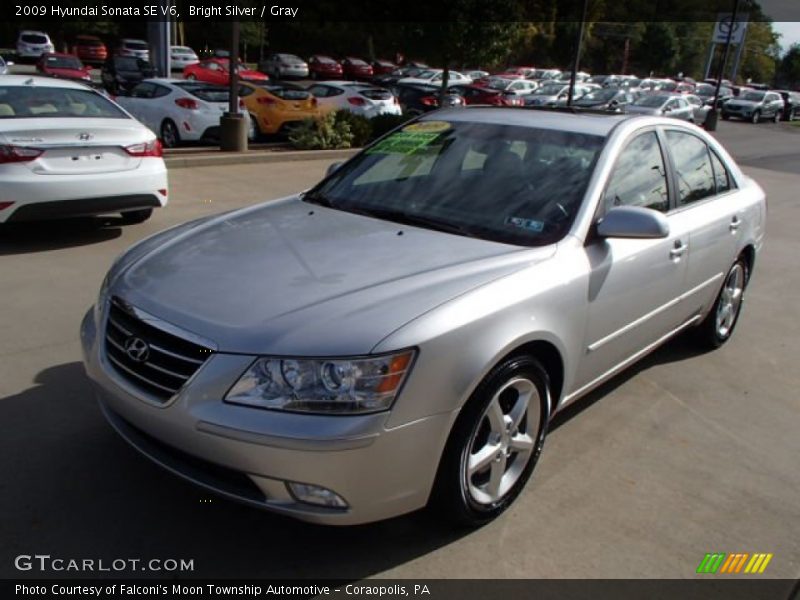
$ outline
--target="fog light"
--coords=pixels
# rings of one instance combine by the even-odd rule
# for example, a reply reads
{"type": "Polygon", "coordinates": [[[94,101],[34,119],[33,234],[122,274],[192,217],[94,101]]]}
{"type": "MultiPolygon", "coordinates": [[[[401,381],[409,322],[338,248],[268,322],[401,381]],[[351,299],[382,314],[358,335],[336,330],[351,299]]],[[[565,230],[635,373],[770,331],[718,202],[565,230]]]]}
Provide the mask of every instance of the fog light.
{"type": "Polygon", "coordinates": [[[348,504],[339,495],[332,491],[323,487],[311,484],[298,483],[294,482],[287,482],[287,487],[292,496],[297,500],[304,503],[333,508],[348,508],[348,504]]]}

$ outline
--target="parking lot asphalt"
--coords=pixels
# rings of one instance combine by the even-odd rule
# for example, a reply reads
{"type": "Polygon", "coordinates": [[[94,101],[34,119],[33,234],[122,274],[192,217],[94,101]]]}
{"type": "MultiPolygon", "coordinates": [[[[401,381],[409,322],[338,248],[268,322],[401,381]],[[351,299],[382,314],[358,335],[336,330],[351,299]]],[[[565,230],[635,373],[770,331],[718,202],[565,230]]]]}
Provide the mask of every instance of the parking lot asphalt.
{"type": "Polygon", "coordinates": [[[691,578],[706,552],[767,552],[775,554],[764,576],[796,579],[800,573],[800,434],[800,376],[796,364],[800,351],[800,275],[798,270],[800,209],[797,131],[770,124],[720,123],[718,136],[769,193],[768,242],[757,264],[734,339],[718,351],[699,355],[683,338],[673,341],[557,417],[534,476],[514,506],[490,526],[470,532],[452,530],[420,513],[376,524],[342,529],[304,524],[215,498],[159,469],[126,445],[105,423],[93,399],[80,360],[78,327],[114,257],[135,241],[169,225],[299,191],[320,178],[330,160],[178,169],[170,173],[170,205],[144,224],[124,227],[114,218],[0,228],[0,418],[0,578],[43,576],[14,570],[13,557],[24,553],[66,558],[193,558],[196,577],[599,578],[691,578]]]}

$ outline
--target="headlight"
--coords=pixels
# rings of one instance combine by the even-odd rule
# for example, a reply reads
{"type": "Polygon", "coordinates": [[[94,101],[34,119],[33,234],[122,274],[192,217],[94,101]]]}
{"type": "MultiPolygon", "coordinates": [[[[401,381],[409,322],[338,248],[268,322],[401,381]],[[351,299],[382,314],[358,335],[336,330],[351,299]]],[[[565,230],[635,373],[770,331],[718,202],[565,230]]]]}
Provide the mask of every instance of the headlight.
{"type": "Polygon", "coordinates": [[[296,412],[334,414],[361,414],[389,410],[412,366],[415,351],[408,350],[398,353],[373,357],[322,359],[303,359],[266,357],[256,360],[224,397],[226,402],[261,408],[296,412]]]}

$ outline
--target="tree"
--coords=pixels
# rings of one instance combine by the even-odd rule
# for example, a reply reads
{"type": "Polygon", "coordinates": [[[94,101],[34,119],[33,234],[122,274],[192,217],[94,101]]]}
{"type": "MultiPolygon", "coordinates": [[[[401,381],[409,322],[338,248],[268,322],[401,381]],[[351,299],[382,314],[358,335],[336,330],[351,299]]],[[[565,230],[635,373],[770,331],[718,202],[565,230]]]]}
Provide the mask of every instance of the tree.
{"type": "Polygon", "coordinates": [[[789,49],[780,62],[776,76],[778,84],[784,87],[796,89],[800,89],[800,43],[795,43],[789,49]]]}

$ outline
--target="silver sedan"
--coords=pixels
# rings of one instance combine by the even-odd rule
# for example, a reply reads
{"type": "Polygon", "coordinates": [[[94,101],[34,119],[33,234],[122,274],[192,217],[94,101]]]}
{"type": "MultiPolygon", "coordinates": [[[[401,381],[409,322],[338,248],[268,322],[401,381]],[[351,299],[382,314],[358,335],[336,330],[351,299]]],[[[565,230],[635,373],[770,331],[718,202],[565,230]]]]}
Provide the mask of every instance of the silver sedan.
{"type": "Polygon", "coordinates": [[[314,522],[342,525],[369,522],[431,506],[460,523],[479,525],[496,517],[519,496],[540,455],[552,416],[677,334],[690,329],[699,345],[714,348],[731,338],[764,235],[765,194],[756,182],[744,175],[719,142],[691,124],[661,117],[578,114],[477,107],[437,111],[387,134],[302,194],[181,225],[140,242],[114,263],[81,327],[84,360],[104,415],[127,442],[170,471],[231,499],[314,522]]]}

